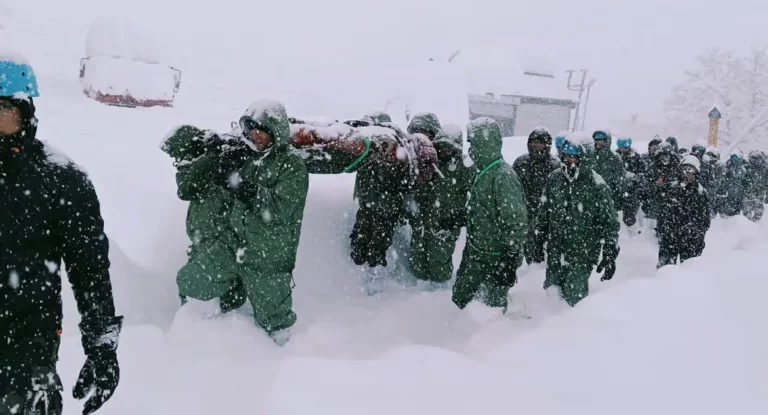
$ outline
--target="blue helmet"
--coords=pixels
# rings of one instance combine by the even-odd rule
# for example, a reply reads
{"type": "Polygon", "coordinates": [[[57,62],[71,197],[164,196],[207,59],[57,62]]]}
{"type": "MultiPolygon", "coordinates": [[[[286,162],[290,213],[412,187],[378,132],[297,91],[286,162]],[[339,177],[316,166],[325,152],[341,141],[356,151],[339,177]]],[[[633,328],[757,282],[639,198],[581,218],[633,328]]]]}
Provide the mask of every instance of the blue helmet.
{"type": "Polygon", "coordinates": [[[617,147],[620,149],[626,149],[631,148],[632,144],[632,138],[619,138],[617,141],[617,147]]]}
{"type": "Polygon", "coordinates": [[[18,62],[14,60],[0,58],[0,97],[33,98],[39,96],[38,84],[33,69],[29,64],[18,62]]]}
{"type": "Polygon", "coordinates": [[[569,141],[564,141],[561,151],[562,151],[562,155],[579,156],[581,156],[581,151],[578,145],[575,144],[569,141]]]}
{"type": "Polygon", "coordinates": [[[558,150],[562,148],[565,140],[565,137],[563,136],[559,136],[555,137],[555,146],[558,150]]]}

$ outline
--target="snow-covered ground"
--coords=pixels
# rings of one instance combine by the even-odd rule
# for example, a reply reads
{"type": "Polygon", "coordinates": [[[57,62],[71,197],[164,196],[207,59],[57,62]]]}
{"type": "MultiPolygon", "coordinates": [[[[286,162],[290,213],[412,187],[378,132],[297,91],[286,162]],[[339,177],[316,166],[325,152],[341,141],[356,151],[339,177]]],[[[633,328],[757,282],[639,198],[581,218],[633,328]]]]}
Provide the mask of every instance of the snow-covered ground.
{"type": "MultiPolygon", "coordinates": [[[[245,312],[209,319],[216,304],[191,303],[179,312],[174,282],[175,272],[185,260],[184,203],[177,200],[172,163],[158,148],[161,138],[173,127],[185,122],[225,131],[251,99],[278,97],[302,115],[354,116],[378,108],[373,102],[348,102],[352,95],[334,96],[273,88],[274,96],[264,96],[266,89],[235,90],[236,79],[206,79],[206,72],[190,70],[174,108],[132,109],[107,107],[83,96],[77,77],[78,47],[42,49],[64,23],[39,17],[28,27],[16,20],[10,27],[31,51],[40,76],[40,137],[69,155],[88,171],[98,191],[112,247],[111,254],[116,303],[127,322],[119,351],[123,378],[116,394],[100,413],[126,415],[239,413],[285,415],[528,413],[532,414],[768,414],[768,334],[765,329],[767,280],[761,255],[768,247],[768,225],[754,224],[743,218],[714,221],[703,258],[656,272],[656,245],[647,233],[633,238],[624,230],[615,280],[603,283],[594,275],[590,296],[573,310],[541,289],[545,270],[540,266],[520,268],[520,284],[513,289],[514,305],[533,318],[488,321],[487,310],[474,304],[462,313],[452,305],[449,291],[425,292],[406,275],[398,274],[380,296],[368,296],[362,291],[364,272],[348,260],[348,237],[354,217],[353,176],[312,176],[296,271],[295,305],[299,318],[292,343],[281,349],[254,327],[245,312]],[[208,80],[222,88],[204,92],[198,83],[208,80]]],[[[59,367],[68,391],[83,360],[72,293],[65,292],[65,332],[59,367]]],[[[462,91],[447,91],[431,110],[450,119],[466,113],[464,104],[451,105],[447,97],[462,91]]],[[[503,146],[508,163],[525,150],[525,138],[507,138],[503,146]]],[[[79,414],[78,404],[67,397],[65,414],[79,414]]],[[[75,16],[79,27],[84,34],[89,19],[75,16]]],[[[66,13],[65,6],[54,2],[53,13],[66,13]]],[[[397,239],[400,247],[407,236],[406,229],[397,239]]],[[[463,240],[453,258],[458,265],[463,240]]],[[[13,16],[24,19],[24,9],[13,16]]],[[[376,93],[386,98],[383,86],[376,93]]]]}

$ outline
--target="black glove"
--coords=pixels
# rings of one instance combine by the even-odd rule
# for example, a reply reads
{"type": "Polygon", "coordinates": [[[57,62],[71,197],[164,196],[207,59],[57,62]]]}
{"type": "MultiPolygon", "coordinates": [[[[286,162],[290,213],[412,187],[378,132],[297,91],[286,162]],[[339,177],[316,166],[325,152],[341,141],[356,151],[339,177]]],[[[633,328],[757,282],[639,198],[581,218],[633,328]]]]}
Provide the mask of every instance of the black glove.
{"type": "Polygon", "coordinates": [[[522,259],[518,250],[513,249],[512,247],[508,247],[502,252],[498,262],[496,274],[497,280],[501,285],[511,287],[515,285],[517,281],[516,270],[521,265],[522,259]]]}
{"type": "Polygon", "coordinates": [[[598,265],[596,271],[599,273],[605,270],[602,278],[601,276],[601,281],[607,281],[612,279],[615,273],[616,269],[616,260],[618,256],[620,249],[617,245],[605,243],[603,249],[603,257],[601,261],[598,265]]]}
{"type": "Polygon", "coordinates": [[[88,415],[100,409],[105,402],[110,399],[118,385],[120,376],[120,371],[116,351],[123,318],[119,317],[114,317],[97,321],[83,321],[80,325],[83,346],[86,356],[86,361],[79,375],[73,390],[73,398],[81,400],[90,395],[84,406],[83,415],[88,415]]]}
{"type": "Polygon", "coordinates": [[[257,198],[262,187],[255,183],[248,181],[241,181],[236,187],[232,188],[234,192],[237,199],[244,203],[252,202],[256,198],[257,198]]]}
{"type": "Polygon", "coordinates": [[[624,224],[629,227],[633,226],[636,222],[636,215],[628,214],[625,210],[625,216],[624,214],[623,220],[624,224]]]}
{"type": "Polygon", "coordinates": [[[240,149],[234,148],[223,151],[219,157],[219,163],[218,170],[219,174],[217,178],[219,186],[227,187],[232,185],[231,178],[232,174],[241,169],[245,164],[248,158],[248,153],[240,149]]]}

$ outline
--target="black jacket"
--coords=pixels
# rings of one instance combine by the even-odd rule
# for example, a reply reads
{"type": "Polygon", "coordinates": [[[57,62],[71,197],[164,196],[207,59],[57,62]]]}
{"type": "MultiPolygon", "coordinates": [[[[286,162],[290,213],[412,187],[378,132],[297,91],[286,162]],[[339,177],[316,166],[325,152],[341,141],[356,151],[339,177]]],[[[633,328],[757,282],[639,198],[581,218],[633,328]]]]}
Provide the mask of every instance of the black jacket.
{"type": "Polygon", "coordinates": [[[60,269],[63,261],[82,317],[81,326],[96,327],[109,324],[115,321],[115,310],[109,273],[108,240],[104,232],[99,202],[93,186],[86,174],[70,161],[50,154],[41,141],[32,138],[15,154],[5,154],[0,160],[0,231],[0,342],[7,333],[22,335],[25,330],[57,330],[61,328],[62,310],[60,269]]]}
{"type": "Polygon", "coordinates": [[[706,191],[698,182],[684,187],[681,182],[674,182],[668,189],[665,200],[659,205],[658,230],[660,234],[673,236],[684,242],[692,238],[703,239],[710,226],[710,212],[709,199],[706,191]]]}
{"type": "Polygon", "coordinates": [[[549,176],[552,172],[560,167],[560,163],[557,159],[550,155],[540,158],[533,157],[529,154],[525,154],[518,157],[513,164],[513,168],[520,180],[523,187],[529,220],[532,223],[538,211],[543,191],[547,183],[549,176]]]}

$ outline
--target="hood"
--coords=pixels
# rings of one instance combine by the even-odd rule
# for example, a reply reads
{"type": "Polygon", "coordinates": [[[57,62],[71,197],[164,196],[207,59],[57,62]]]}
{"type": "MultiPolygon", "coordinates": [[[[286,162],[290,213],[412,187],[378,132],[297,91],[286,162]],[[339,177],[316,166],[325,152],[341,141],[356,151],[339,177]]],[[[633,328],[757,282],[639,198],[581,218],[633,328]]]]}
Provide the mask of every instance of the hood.
{"type": "Polygon", "coordinates": [[[249,118],[255,122],[265,131],[269,133],[273,139],[273,146],[281,147],[288,145],[291,137],[289,120],[285,106],[280,102],[268,100],[255,101],[246,111],[240,119],[249,118]]]}
{"type": "Polygon", "coordinates": [[[441,125],[437,116],[433,113],[422,113],[414,116],[407,128],[408,134],[421,133],[433,140],[441,130],[441,125]]]}
{"type": "Polygon", "coordinates": [[[534,155],[534,152],[532,151],[531,144],[535,142],[544,143],[547,147],[546,151],[543,152],[545,156],[548,156],[550,152],[552,144],[552,137],[548,130],[544,127],[538,127],[529,134],[527,143],[528,145],[528,150],[529,154],[534,155]]]}
{"type": "Polygon", "coordinates": [[[674,152],[679,153],[679,146],[678,141],[676,137],[670,136],[665,140],[665,142],[671,145],[674,151],[674,152]]]}
{"type": "Polygon", "coordinates": [[[464,138],[462,130],[459,126],[451,124],[445,124],[434,141],[433,144],[438,153],[438,157],[441,162],[449,161],[458,158],[460,158],[463,152],[463,146],[464,138]]]}
{"type": "Polygon", "coordinates": [[[463,149],[464,139],[463,133],[461,129],[458,125],[451,124],[443,125],[435,140],[435,145],[439,142],[448,142],[459,149],[463,149]]]}
{"type": "Polygon", "coordinates": [[[607,151],[611,151],[612,141],[612,135],[610,131],[606,130],[597,130],[592,134],[593,141],[593,143],[596,137],[601,135],[606,137],[607,139],[607,144],[604,148],[599,150],[595,146],[595,151],[600,151],[602,152],[607,151]]]}
{"type": "Polygon", "coordinates": [[[692,155],[688,155],[683,158],[683,159],[680,164],[681,166],[688,165],[689,165],[695,168],[697,172],[700,172],[700,162],[698,158],[692,155]]]}
{"type": "Polygon", "coordinates": [[[0,97],[3,105],[9,105],[18,109],[20,113],[22,121],[21,130],[15,134],[0,137],[0,158],[4,158],[19,153],[25,145],[33,141],[36,137],[38,121],[35,115],[36,109],[32,98],[28,96],[17,95],[13,97],[0,97]]]}
{"type": "Polygon", "coordinates": [[[468,135],[468,140],[470,144],[470,156],[480,170],[495,161],[502,158],[501,150],[502,148],[502,134],[500,126],[493,119],[486,117],[481,117],[470,122],[467,127],[468,135]]]}

